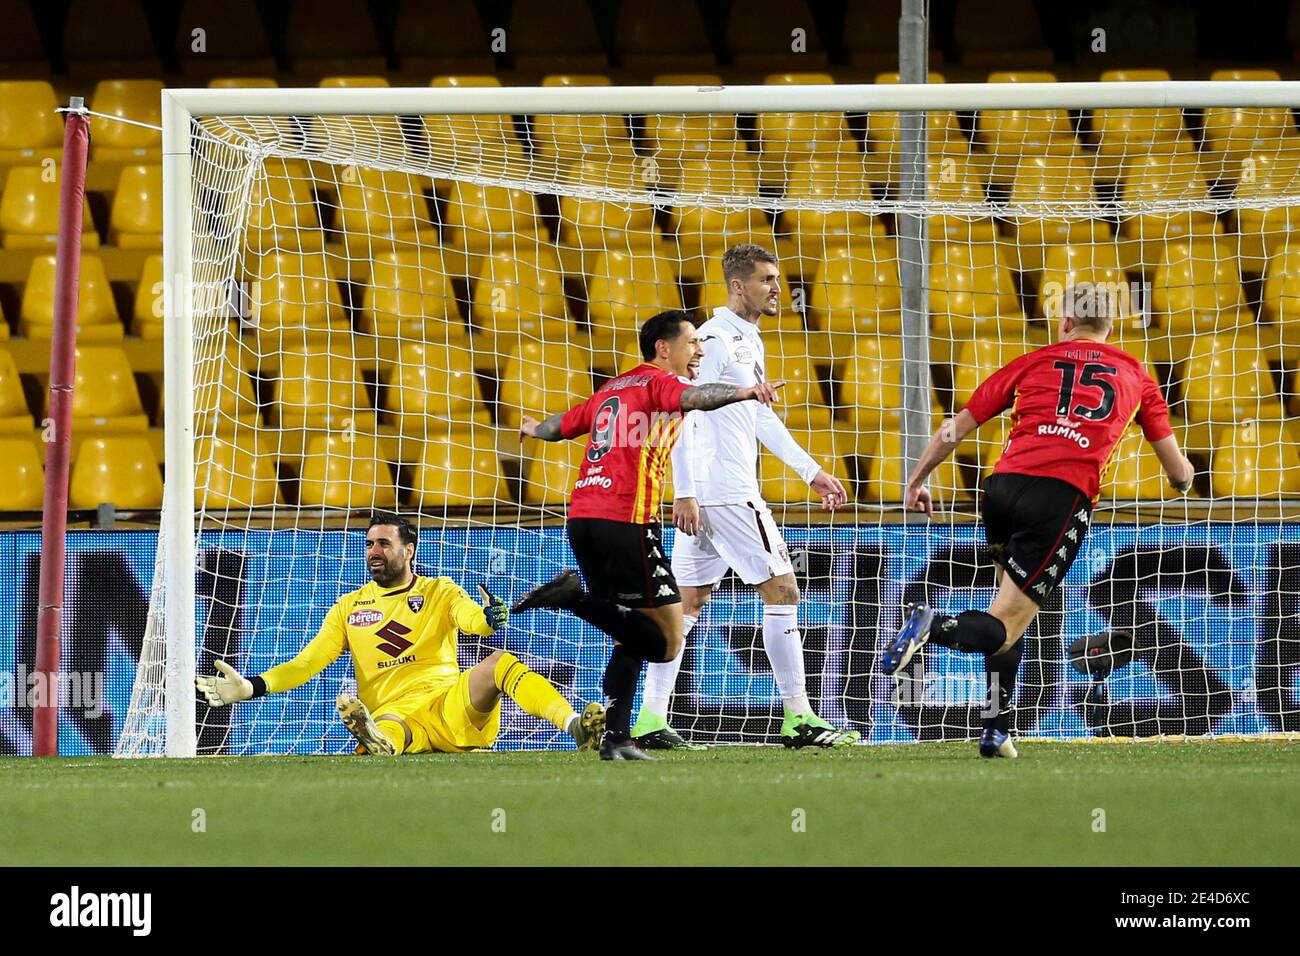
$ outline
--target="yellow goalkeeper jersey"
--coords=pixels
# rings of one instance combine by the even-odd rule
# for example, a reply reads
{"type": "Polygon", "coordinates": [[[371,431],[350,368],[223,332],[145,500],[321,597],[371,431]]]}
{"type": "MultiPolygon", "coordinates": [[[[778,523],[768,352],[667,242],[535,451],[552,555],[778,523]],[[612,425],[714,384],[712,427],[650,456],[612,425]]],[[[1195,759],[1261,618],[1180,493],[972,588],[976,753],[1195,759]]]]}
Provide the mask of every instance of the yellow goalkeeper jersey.
{"type": "Polygon", "coordinates": [[[328,612],[317,636],[292,660],[278,665],[262,675],[268,694],[291,690],[318,674],[347,650],[351,652],[360,698],[371,711],[410,693],[426,693],[454,683],[460,673],[457,657],[457,636],[460,631],[483,636],[492,635],[482,607],[448,577],[416,577],[408,586],[394,590],[382,589],[373,581],[339,599],[328,612]]]}

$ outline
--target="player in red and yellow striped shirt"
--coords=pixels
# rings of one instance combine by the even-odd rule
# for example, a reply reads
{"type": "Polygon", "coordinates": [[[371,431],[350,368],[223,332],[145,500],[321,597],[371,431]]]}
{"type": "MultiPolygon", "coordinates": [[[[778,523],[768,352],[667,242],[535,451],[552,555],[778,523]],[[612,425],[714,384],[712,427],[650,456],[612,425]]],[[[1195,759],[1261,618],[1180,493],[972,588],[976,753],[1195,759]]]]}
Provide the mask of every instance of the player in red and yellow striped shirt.
{"type": "Polygon", "coordinates": [[[604,691],[608,699],[607,726],[601,748],[602,759],[651,759],[630,743],[630,709],[642,662],[673,660],[681,646],[683,629],[680,594],[664,549],[660,518],[664,471],[685,411],[710,410],[748,399],[770,404],[782,383],[761,383],[746,388],[722,383],[694,386],[688,383],[703,352],[692,318],[683,311],[656,314],[641,327],[639,338],[644,363],[608,382],[583,404],[541,422],[525,416],[520,427],[523,437],[554,441],[586,435],[586,453],[572,494],[567,526],[569,540],[588,587],[584,592],[576,571],[567,571],[531,592],[514,607],[518,611],[538,607],[565,608],[610,635],[617,642],[604,676],[604,691]]]}

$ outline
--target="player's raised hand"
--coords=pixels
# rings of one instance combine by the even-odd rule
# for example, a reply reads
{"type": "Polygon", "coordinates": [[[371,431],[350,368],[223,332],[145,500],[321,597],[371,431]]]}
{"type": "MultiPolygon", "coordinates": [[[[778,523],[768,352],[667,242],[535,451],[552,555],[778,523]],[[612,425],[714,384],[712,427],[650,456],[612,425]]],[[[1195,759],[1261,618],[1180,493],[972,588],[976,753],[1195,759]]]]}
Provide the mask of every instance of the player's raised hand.
{"type": "Polygon", "coordinates": [[[672,507],[672,514],[674,526],[682,533],[693,536],[699,532],[701,526],[700,515],[700,507],[696,498],[683,497],[685,498],[675,498],[672,507]]]}
{"type": "Polygon", "coordinates": [[[929,490],[924,484],[908,485],[906,493],[906,510],[922,512],[929,516],[933,515],[933,504],[929,490]]]}
{"type": "Polygon", "coordinates": [[[847,503],[847,493],[841,482],[823,469],[814,478],[810,483],[811,489],[821,497],[824,510],[833,511],[847,503]]]}
{"type": "Polygon", "coordinates": [[[775,403],[777,396],[777,391],[785,385],[784,381],[776,382],[761,382],[752,387],[750,397],[752,399],[766,405],[770,405],[775,403]]]}
{"type": "Polygon", "coordinates": [[[499,630],[506,625],[510,612],[508,607],[502,599],[493,595],[480,584],[478,588],[484,607],[485,619],[494,632],[499,630]]]}
{"type": "Polygon", "coordinates": [[[536,437],[536,430],[539,424],[538,420],[526,415],[521,417],[520,430],[521,438],[532,438],[536,437]]]}
{"type": "Polygon", "coordinates": [[[210,707],[219,707],[235,702],[252,699],[254,689],[252,683],[226,662],[217,659],[214,667],[220,672],[219,676],[204,677],[196,678],[195,683],[197,688],[205,697],[210,707]]]}

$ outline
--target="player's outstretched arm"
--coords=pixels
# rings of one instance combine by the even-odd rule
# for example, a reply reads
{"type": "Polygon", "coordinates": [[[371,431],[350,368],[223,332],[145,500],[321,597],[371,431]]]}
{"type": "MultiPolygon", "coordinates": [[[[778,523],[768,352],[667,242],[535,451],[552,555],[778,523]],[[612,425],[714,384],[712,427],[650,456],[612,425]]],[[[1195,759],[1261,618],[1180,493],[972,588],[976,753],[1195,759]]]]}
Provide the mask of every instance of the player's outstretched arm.
{"type": "Polygon", "coordinates": [[[776,393],[786,383],[782,381],[771,383],[763,382],[753,386],[742,387],[721,383],[713,383],[690,387],[681,393],[680,407],[683,412],[695,410],[705,411],[714,410],[740,401],[754,400],[768,406],[775,401],[776,393]]]}
{"type": "Polygon", "coordinates": [[[1181,452],[1176,436],[1170,435],[1151,444],[1165,470],[1171,485],[1181,493],[1185,493],[1191,489],[1195,475],[1195,469],[1189,459],[1181,452]]]}
{"type": "Polygon", "coordinates": [[[523,438],[534,438],[545,441],[558,441],[564,437],[561,426],[564,413],[557,413],[540,422],[527,415],[521,417],[520,433],[523,438]]]}
{"type": "Polygon", "coordinates": [[[254,695],[253,683],[224,661],[217,660],[214,667],[220,672],[217,676],[195,678],[196,687],[205,697],[210,707],[219,707],[236,702],[250,700],[254,695]]]}
{"type": "Polygon", "coordinates": [[[933,508],[931,497],[925,483],[931,471],[951,454],[971,431],[978,427],[978,423],[970,412],[964,409],[954,417],[944,422],[931,439],[908,480],[905,500],[907,509],[932,514],[933,508]]]}

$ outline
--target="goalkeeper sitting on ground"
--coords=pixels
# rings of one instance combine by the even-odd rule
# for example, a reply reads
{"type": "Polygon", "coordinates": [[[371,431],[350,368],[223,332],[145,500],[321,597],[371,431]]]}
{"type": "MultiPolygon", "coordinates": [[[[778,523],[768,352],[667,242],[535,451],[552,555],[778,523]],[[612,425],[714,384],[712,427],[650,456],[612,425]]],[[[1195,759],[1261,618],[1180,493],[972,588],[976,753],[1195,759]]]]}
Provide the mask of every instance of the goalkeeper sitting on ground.
{"type": "Polygon", "coordinates": [[[367,533],[366,554],[372,582],[340,598],[330,610],[317,636],[293,659],[249,680],[224,661],[215,662],[221,676],[197,678],[196,684],[213,707],[297,688],[332,663],[346,650],[351,651],[359,696],[341,692],[336,703],[343,722],[368,753],[387,755],[432,751],[460,752],[491,747],[499,733],[501,693],[505,693],[525,711],[571,734],[580,749],[593,749],[604,732],[604,708],[593,702],[579,716],[552,684],[507,652],[497,650],[468,671],[460,671],[457,658],[457,632],[490,636],[502,627],[510,614],[505,604],[481,589],[487,604],[481,607],[449,578],[427,578],[412,573],[418,533],[409,521],[393,514],[372,515],[367,533]]]}

